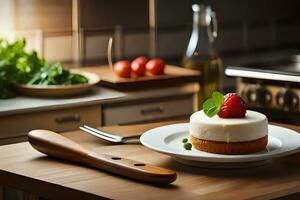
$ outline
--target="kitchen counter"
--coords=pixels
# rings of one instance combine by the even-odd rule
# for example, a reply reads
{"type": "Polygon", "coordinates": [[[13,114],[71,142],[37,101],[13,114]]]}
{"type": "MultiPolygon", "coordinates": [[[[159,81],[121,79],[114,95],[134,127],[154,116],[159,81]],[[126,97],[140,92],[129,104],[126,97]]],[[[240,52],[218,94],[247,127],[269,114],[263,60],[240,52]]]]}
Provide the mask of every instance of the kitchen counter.
{"type": "Polygon", "coordinates": [[[84,95],[65,98],[45,98],[18,96],[18,97],[5,100],[0,100],[0,145],[19,142],[27,140],[26,134],[33,129],[49,129],[58,132],[77,130],[79,126],[86,124],[93,126],[102,126],[122,124],[131,124],[176,119],[187,119],[190,114],[196,109],[197,95],[199,88],[198,83],[189,83],[187,84],[180,84],[156,88],[150,88],[141,90],[127,91],[121,92],[114,90],[101,87],[94,87],[92,91],[84,95]]]}
{"type": "MultiPolygon", "coordinates": [[[[16,144],[0,146],[0,184],[25,191],[24,194],[31,196],[35,195],[49,199],[100,199],[104,198],[115,199],[224,199],[269,199],[282,197],[287,199],[291,197],[297,198],[300,193],[300,153],[274,160],[268,164],[260,167],[244,169],[224,170],[206,169],[187,166],[178,163],[174,161],[168,156],[154,152],[146,148],[139,144],[133,144],[113,145],[91,136],[80,131],[62,133],[67,137],[99,153],[108,153],[117,156],[125,157],[159,166],[168,168],[177,171],[178,179],[170,185],[164,187],[156,185],[152,185],[117,176],[98,170],[76,165],[71,163],[49,158],[34,150],[27,142],[16,144]]],[[[125,126],[103,127],[105,131],[127,135],[142,133],[151,128],[163,125],[163,123],[125,126]]],[[[300,132],[300,126],[282,125],[300,132]]]]}
{"type": "Polygon", "coordinates": [[[88,105],[93,105],[107,102],[125,96],[125,94],[117,91],[105,88],[94,87],[90,92],[84,95],[67,97],[63,98],[44,98],[24,96],[19,96],[10,99],[0,100],[0,116],[6,115],[26,113],[31,112],[49,110],[53,110],[61,108],[69,108],[77,106],[88,105]]]}

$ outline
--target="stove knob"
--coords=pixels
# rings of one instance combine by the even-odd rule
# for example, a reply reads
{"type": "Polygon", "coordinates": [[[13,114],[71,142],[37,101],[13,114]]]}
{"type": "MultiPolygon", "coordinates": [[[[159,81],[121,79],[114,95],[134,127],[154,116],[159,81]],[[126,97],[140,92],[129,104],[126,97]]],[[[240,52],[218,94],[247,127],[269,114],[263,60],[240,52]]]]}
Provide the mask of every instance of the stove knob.
{"type": "Polygon", "coordinates": [[[256,94],[255,89],[251,88],[249,90],[248,89],[246,93],[245,91],[246,96],[245,94],[246,98],[245,99],[246,101],[246,103],[252,104],[256,104],[257,99],[257,95],[256,94]]]}
{"type": "Polygon", "coordinates": [[[249,102],[255,105],[261,106],[265,106],[270,105],[272,100],[272,96],[270,91],[263,87],[257,87],[252,89],[251,89],[248,91],[247,98],[249,102]]]}
{"type": "Polygon", "coordinates": [[[299,99],[297,95],[292,91],[288,89],[283,89],[277,93],[276,98],[277,104],[283,108],[283,109],[288,110],[295,108],[297,108],[299,104],[299,99]]]}
{"type": "Polygon", "coordinates": [[[260,106],[265,106],[270,105],[272,99],[272,95],[271,95],[270,91],[265,88],[261,87],[258,87],[256,90],[257,100],[257,104],[260,106]]]}

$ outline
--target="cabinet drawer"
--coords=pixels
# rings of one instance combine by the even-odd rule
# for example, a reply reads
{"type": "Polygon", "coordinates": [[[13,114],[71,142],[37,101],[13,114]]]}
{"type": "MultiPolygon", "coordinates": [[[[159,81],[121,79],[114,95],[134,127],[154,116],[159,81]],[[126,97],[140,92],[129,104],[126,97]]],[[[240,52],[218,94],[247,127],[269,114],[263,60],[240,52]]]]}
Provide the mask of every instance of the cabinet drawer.
{"type": "Polygon", "coordinates": [[[48,129],[59,132],[66,131],[74,130],[78,130],[79,126],[84,124],[88,124],[92,126],[101,126],[101,109],[100,105],[95,106],[88,106],[48,111],[42,111],[30,113],[23,114],[19,114],[8,116],[0,116],[0,138],[7,138],[25,135],[29,131],[33,129],[48,129]]]}
{"type": "Polygon", "coordinates": [[[110,106],[103,108],[103,122],[105,126],[111,125],[115,125],[136,123],[144,121],[156,121],[160,119],[171,118],[189,115],[193,112],[193,96],[189,96],[179,97],[172,97],[162,100],[155,99],[154,101],[140,102],[130,103],[129,101],[127,104],[110,106]]]}

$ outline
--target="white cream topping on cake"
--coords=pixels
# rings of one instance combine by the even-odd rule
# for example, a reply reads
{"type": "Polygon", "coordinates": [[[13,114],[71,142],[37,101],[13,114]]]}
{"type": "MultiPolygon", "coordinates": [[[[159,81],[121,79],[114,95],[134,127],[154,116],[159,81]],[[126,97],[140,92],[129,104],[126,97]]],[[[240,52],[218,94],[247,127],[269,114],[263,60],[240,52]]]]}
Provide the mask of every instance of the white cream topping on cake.
{"type": "Polygon", "coordinates": [[[190,135],[196,138],[204,140],[216,141],[223,142],[239,142],[256,140],[265,136],[268,134],[268,121],[266,116],[261,113],[249,110],[247,110],[245,118],[221,118],[217,115],[211,118],[209,118],[202,110],[192,114],[190,118],[190,123],[189,127],[190,135]]]}

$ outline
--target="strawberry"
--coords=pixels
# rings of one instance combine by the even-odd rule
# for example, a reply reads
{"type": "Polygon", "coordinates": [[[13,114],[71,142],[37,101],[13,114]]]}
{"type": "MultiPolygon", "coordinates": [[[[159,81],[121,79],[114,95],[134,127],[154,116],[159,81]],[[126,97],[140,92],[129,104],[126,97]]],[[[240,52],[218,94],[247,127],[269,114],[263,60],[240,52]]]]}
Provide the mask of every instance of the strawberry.
{"type": "Polygon", "coordinates": [[[229,93],[224,96],[224,102],[219,111],[218,114],[220,118],[244,118],[246,113],[246,108],[245,103],[241,97],[235,93],[229,93]]]}

